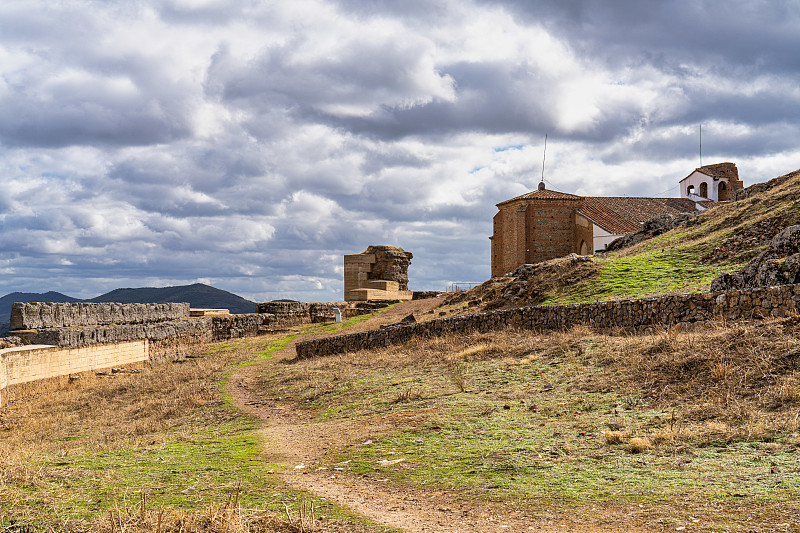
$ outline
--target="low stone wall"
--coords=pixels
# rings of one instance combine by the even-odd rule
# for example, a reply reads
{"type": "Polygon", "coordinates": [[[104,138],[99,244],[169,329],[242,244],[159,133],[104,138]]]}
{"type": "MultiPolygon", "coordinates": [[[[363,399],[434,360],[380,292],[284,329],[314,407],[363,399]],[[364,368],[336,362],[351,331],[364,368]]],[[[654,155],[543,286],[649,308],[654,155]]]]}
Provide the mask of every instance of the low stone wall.
{"type": "Polygon", "coordinates": [[[275,315],[267,314],[252,313],[248,314],[221,315],[213,317],[212,335],[213,341],[252,336],[265,332],[272,327],[276,320],[275,315]]]}
{"type": "Polygon", "coordinates": [[[256,304],[257,313],[275,315],[273,327],[285,327],[303,324],[333,321],[335,316],[335,309],[338,308],[343,318],[349,318],[355,316],[372,313],[376,310],[396,302],[267,302],[256,304]]]}
{"type": "Polygon", "coordinates": [[[200,317],[161,323],[93,326],[84,326],[53,328],[21,331],[16,331],[12,333],[22,338],[29,344],[44,344],[72,348],[97,344],[105,344],[147,339],[156,340],[189,334],[198,336],[208,341],[213,340],[212,333],[212,317],[200,317]]]}
{"type": "Polygon", "coordinates": [[[190,344],[216,341],[255,335],[265,326],[269,326],[275,319],[267,315],[253,314],[225,315],[200,317],[164,322],[141,324],[66,327],[31,330],[15,331],[14,335],[21,337],[27,344],[51,345],[72,348],[97,344],[105,344],[147,339],[157,341],[172,338],[191,339],[190,344]]]}
{"type": "Polygon", "coordinates": [[[553,306],[534,306],[499,310],[406,325],[396,325],[377,330],[301,342],[296,345],[297,358],[307,358],[383,347],[403,342],[412,338],[491,331],[507,327],[534,330],[552,330],[566,328],[579,324],[586,324],[600,328],[622,328],[637,330],[644,326],[688,323],[717,318],[736,319],[794,315],[800,307],[800,284],[748,289],[737,291],[666,296],[642,299],[632,299],[584,304],[553,306]]]}
{"type": "MultiPolygon", "coordinates": [[[[77,348],[64,348],[36,345],[11,348],[0,350],[0,406],[13,399],[27,395],[26,389],[49,380],[68,379],[70,375],[122,366],[142,366],[149,358],[149,344],[147,339],[129,342],[88,346],[77,348]]],[[[51,389],[59,384],[49,383],[51,389]]]]}
{"type": "Polygon", "coordinates": [[[419,300],[426,299],[435,298],[441,295],[443,291],[412,291],[412,300],[419,300]]]}
{"type": "Polygon", "coordinates": [[[12,306],[10,318],[10,330],[27,330],[73,326],[138,324],[171,321],[189,317],[189,303],[144,304],[98,303],[56,303],[40,302],[26,303],[14,302],[12,306]]]}
{"type": "MultiPolygon", "coordinates": [[[[223,314],[163,321],[170,315],[189,316],[189,304],[152,304],[149,316],[155,317],[153,322],[91,325],[73,325],[13,331],[15,336],[3,340],[0,347],[11,346],[0,351],[0,402],[3,394],[8,395],[8,387],[13,387],[17,396],[24,395],[20,385],[44,380],[63,381],[67,375],[99,369],[147,362],[159,363],[184,359],[199,346],[209,342],[256,335],[271,326],[275,320],[274,315],[253,313],[233,315],[223,314]],[[22,343],[27,346],[13,346],[22,343]]],[[[114,315],[117,319],[140,320],[148,314],[135,312],[141,304],[114,304],[108,308],[117,313],[98,311],[94,314],[82,311],[86,304],[25,304],[17,307],[23,324],[64,323],[68,317],[75,317],[76,322],[111,320],[114,315]],[[38,315],[31,309],[39,309],[38,315]]]]}

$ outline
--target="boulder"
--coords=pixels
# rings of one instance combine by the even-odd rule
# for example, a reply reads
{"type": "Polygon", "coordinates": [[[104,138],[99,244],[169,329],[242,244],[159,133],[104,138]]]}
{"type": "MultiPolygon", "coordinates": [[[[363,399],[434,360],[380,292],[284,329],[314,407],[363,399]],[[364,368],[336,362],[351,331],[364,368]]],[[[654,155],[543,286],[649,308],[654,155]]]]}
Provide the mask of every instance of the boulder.
{"type": "Polygon", "coordinates": [[[724,273],[718,276],[712,281],[710,289],[713,292],[743,289],[741,288],[771,286],[800,283],[800,225],[794,225],[788,227],[773,237],[766,249],[758,256],[753,259],[737,273],[724,273]]]}

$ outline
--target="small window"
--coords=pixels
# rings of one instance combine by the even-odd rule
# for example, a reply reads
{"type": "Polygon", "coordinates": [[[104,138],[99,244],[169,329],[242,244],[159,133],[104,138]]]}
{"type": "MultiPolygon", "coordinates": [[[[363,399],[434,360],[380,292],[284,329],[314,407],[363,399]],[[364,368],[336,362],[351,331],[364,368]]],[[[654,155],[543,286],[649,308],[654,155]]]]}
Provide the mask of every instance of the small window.
{"type": "Polygon", "coordinates": [[[705,198],[708,198],[708,186],[706,182],[702,182],[699,187],[699,195],[705,198]]]}
{"type": "Polygon", "coordinates": [[[694,185],[689,185],[687,188],[687,194],[690,195],[695,194],[695,189],[694,185]]]}

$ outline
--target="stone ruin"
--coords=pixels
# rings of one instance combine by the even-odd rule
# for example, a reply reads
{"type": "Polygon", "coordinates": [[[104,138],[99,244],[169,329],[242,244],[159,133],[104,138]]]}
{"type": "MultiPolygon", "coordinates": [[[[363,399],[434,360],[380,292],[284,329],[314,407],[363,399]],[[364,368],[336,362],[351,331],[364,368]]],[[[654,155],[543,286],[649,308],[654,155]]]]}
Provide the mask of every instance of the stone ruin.
{"type": "Polygon", "coordinates": [[[381,245],[371,245],[362,254],[350,254],[344,256],[344,289],[345,301],[368,301],[411,300],[413,295],[408,289],[408,270],[413,254],[395,246],[381,245]]]}

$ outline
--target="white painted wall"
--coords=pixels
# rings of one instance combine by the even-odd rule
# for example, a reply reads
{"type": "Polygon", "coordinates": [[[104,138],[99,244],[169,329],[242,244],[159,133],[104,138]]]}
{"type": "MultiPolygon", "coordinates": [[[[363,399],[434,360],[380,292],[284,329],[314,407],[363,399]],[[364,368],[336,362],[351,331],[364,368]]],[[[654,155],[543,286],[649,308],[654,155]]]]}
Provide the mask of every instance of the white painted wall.
{"type": "Polygon", "coordinates": [[[692,174],[680,181],[681,197],[690,199],[696,202],[698,201],[707,200],[719,201],[719,184],[725,182],[726,186],[730,187],[726,178],[722,178],[716,181],[711,177],[695,170],[692,174]],[[708,187],[708,197],[703,197],[699,195],[700,186],[704,181],[708,187]],[[690,186],[694,186],[694,195],[688,192],[690,186]]]}
{"type": "Polygon", "coordinates": [[[593,253],[598,250],[604,250],[613,240],[624,235],[620,234],[613,234],[593,223],[593,246],[592,251],[593,253]]]}

